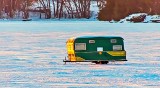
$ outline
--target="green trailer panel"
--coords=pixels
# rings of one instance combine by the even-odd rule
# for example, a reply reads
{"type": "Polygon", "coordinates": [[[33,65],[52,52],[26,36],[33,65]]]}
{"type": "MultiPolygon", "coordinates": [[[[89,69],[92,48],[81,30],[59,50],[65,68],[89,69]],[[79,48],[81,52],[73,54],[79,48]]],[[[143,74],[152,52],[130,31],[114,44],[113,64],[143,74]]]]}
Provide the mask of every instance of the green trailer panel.
{"type": "Polygon", "coordinates": [[[118,50],[117,52],[122,51],[123,52],[125,52],[124,47],[123,38],[119,37],[78,37],[80,38],[76,38],[74,44],[75,42],[75,56],[79,58],[76,60],[102,60],[106,61],[115,60],[122,60],[126,59],[126,52],[124,56],[124,54],[119,56],[117,56],[109,55],[111,54],[107,52],[114,51],[116,52],[114,49],[113,51],[113,45],[114,46],[121,46],[121,50],[118,50]],[[78,47],[83,46],[80,48],[78,47]],[[81,49],[82,48],[84,49],[81,49]],[[80,58],[82,59],[79,59],[80,58]]]}

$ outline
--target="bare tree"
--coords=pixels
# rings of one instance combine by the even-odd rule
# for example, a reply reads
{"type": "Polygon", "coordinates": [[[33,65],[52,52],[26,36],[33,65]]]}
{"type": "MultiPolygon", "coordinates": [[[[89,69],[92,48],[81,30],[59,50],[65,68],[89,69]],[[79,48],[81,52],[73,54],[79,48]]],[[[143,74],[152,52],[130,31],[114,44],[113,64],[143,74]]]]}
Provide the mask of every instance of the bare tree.
{"type": "Polygon", "coordinates": [[[69,18],[89,18],[90,16],[90,6],[91,0],[65,0],[65,5],[64,3],[65,7],[65,11],[67,12],[69,18]]]}
{"type": "Polygon", "coordinates": [[[28,19],[29,15],[28,9],[29,3],[29,1],[27,0],[23,0],[24,2],[22,4],[23,17],[23,19],[28,19]]]}
{"type": "Polygon", "coordinates": [[[45,14],[45,18],[47,19],[51,18],[51,0],[38,0],[42,6],[43,8],[43,10],[45,14]]]}

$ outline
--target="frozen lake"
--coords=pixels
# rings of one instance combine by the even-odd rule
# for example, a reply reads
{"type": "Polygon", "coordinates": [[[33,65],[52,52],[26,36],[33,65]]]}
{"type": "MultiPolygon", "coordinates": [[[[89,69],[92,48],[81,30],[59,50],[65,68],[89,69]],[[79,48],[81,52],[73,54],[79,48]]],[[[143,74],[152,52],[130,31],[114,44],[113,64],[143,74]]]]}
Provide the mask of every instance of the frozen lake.
{"type": "Polygon", "coordinates": [[[111,23],[92,21],[48,21],[32,22],[10,21],[0,22],[0,87],[3,88],[67,88],[65,87],[73,88],[91,88],[95,87],[100,88],[137,88],[159,88],[160,84],[160,24],[156,24],[150,23],[147,24],[143,23],[111,23]],[[118,62],[116,63],[112,62],[106,65],[98,65],[90,63],[68,63],[64,66],[63,60],[66,55],[65,43],[68,38],[73,37],[82,36],[86,36],[84,35],[120,36],[124,38],[125,42],[125,49],[127,52],[127,62],[123,63],[118,62]]]}

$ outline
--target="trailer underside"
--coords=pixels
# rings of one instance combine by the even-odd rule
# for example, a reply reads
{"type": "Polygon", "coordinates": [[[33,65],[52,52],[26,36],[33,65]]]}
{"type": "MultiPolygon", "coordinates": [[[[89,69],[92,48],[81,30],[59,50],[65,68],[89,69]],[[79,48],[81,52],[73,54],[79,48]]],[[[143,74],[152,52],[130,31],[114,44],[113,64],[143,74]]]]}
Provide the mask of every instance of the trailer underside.
{"type": "Polygon", "coordinates": [[[65,62],[65,64],[68,62],[90,62],[98,64],[106,64],[110,62],[119,61],[128,61],[126,60],[90,60],[78,61],[74,61],[66,60],[66,59],[62,61],[65,62]]]}

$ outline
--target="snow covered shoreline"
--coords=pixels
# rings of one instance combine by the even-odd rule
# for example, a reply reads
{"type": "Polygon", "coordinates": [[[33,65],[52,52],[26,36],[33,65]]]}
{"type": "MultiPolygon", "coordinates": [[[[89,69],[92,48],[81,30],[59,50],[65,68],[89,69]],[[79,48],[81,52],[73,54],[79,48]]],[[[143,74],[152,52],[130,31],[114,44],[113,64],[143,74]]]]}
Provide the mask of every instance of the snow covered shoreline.
{"type": "MultiPolygon", "coordinates": [[[[120,20],[121,21],[113,21],[115,20],[111,21],[101,21],[99,22],[113,23],[136,23],[128,20],[130,20],[134,18],[135,17],[142,16],[140,15],[145,15],[146,16],[144,20],[141,22],[135,22],[138,23],[160,23],[160,16],[158,15],[151,15],[153,16],[149,15],[148,15],[144,13],[136,13],[138,14],[133,14],[128,16],[128,17],[125,18],[120,20]]],[[[92,17],[88,19],[84,18],[76,19],[78,18],[71,19],[67,19],[63,18],[59,19],[55,18],[56,19],[33,19],[35,18],[31,19],[33,18],[29,19],[0,19],[0,22],[4,22],[15,21],[23,21],[21,22],[25,21],[29,22],[30,21],[34,21],[32,22],[37,21],[45,21],[43,22],[47,21],[45,22],[50,21],[50,22],[57,21],[80,21],[78,22],[83,21],[99,21],[96,17],[92,17]]]]}

